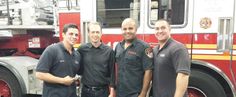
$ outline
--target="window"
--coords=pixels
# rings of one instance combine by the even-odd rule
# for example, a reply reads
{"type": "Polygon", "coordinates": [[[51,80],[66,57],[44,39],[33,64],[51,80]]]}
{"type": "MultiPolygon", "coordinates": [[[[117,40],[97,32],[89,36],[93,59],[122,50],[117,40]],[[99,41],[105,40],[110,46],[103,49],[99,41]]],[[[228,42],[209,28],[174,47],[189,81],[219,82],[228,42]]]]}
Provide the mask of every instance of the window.
{"type": "Polygon", "coordinates": [[[180,25],[184,23],[185,5],[185,0],[151,0],[151,2],[149,4],[149,23],[150,25],[154,25],[155,22],[160,19],[165,19],[169,21],[172,25],[180,25]]]}
{"type": "Polygon", "coordinates": [[[59,10],[61,11],[66,10],[64,11],[71,10],[79,10],[79,0],[59,0],[57,1],[58,9],[59,10]]]}
{"type": "Polygon", "coordinates": [[[135,19],[139,24],[139,20],[140,8],[139,0],[97,0],[97,21],[101,23],[102,24],[104,28],[119,27],[121,26],[122,21],[126,18],[131,18],[135,19]]]}
{"type": "Polygon", "coordinates": [[[233,26],[232,28],[233,23],[231,18],[220,18],[219,23],[219,31],[217,35],[217,50],[220,52],[229,51],[231,49],[232,41],[232,35],[233,37],[232,32],[233,32],[232,30],[233,26]]]}

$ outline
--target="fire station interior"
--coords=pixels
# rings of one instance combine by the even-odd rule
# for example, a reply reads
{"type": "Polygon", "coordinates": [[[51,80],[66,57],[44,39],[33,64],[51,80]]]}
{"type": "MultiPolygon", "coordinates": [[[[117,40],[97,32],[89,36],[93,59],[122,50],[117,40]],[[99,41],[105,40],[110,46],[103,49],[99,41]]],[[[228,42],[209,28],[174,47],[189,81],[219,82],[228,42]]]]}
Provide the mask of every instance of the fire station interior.
{"type": "MultiPolygon", "coordinates": [[[[44,49],[50,44],[59,41],[57,37],[59,32],[58,29],[59,24],[57,19],[58,15],[57,12],[60,11],[79,10],[79,0],[62,0],[58,1],[52,0],[0,0],[0,30],[1,28],[0,41],[1,47],[0,56],[23,55],[28,55],[33,57],[38,58],[44,49]],[[38,42],[36,37],[42,38],[38,42]],[[48,39],[47,41],[42,39],[48,39]],[[22,41],[22,43],[18,42],[22,41]]],[[[104,28],[110,28],[119,27],[123,19],[130,17],[140,21],[140,0],[97,0],[97,20],[102,23],[104,28]]],[[[163,18],[168,19],[173,24],[183,24],[184,20],[183,16],[184,14],[184,6],[185,0],[150,0],[150,24],[153,25],[156,20],[163,18]]]]}
{"type": "MultiPolygon", "coordinates": [[[[132,18],[136,20],[142,32],[138,34],[151,45],[151,41],[155,46],[157,43],[156,38],[152,32],[154,29],[154,25],[157,20],[162,19],[167,19],[175,31],[184,31],[182,32],[174,33],[179,40],[186,42],[186,46],[190,52],[190,56],[194,55],[193,51],[194,46],[198,50],[194,53],[199,53],[198,51],[206,51],[200,56],[204,56],[210,53],[216,53],[215,55],[221,57],[209,61],[208,59],[198,60],[192,60],[191,70],[194,70],[191,74],[188,90],[189,97],[236,97],[235,87],[236,83],[234,76],[236,69],[231,67],[233,64],[235,68],[235,54],[235,48],[233,48],[236,41],[230,38],[235,37],[235,32],[230,33],[233,23],[235,22],[234,17],[224,17],[215,28],[221,30],[213,32],[208,31],[207,27],[212,26],[212,22],[209,18],[205,18],[205,21],[198,21],[206,27],[203,29],[199,27],[200,31],[199,32],[193,31],[198,24],[199,23],[194,21],[196,17],[193,15],[197,15],[200,13],[193,13],[198,9],[195,9],[194,2],[199,2],[200,6],[204,0],[93,0],[18,0],[0,0],[0,97],[13,97],[10,92],[17,92],[13,95],[21,95],[23,94],[35,97],[40,96],[41,86],[39,90],[34,89],[39,85],[42,85],[42,83],[35,85],[37,79],[33,76],[35,67],[38,60],[45,49],[45,48],[54,43],[61,41],[60,30],[63,26],[60,23],[60,18],[59,14],[63,13],[65,15],[71,12],[79,14],[79,24],[81,32],[79,43],[87,42],[85,38],[88,37],[85,28],[84,23],[88,23],[88,20],[83,20],[82,15],[87,11],[82,11],[81,1],[85,4],[87,9],[91,9],[88,13],[95,16],[87,16],[89,19],[98,21],[102,24],[102,28],[109,32],[105,41],[114,42],[110,44],[115,44],[122,36],[119,31],[122,21],[126,18],[132,18]],[[11,60],[16,66],[1,60],[16,56],[30,57],[30,60],[22,60],[19,62],[14,62],[15,60],[11,60]],[[11,87],[23,84],[28,91],[26,92],[20,89],[11,90],[11,87]],[[9,79],[17,79],[14,84],[8,82],[9,79]],[[224,62],[228,64],[217,64],[219,65],[209,64],[211,62],[219,63],[224,62]],[[225,56],[224,53],[220,55],[224,50],[228,50],[228,56],[225,56]],[[206,44],[202,43],[201,39],[206,39],[210,37],[212,40],[203,40],[206,44]],[[28,63],[27,65],[23,64],[18,64],[22,62],[28,63]],[[27,74],[28,76],[22,75],[22,72],[27,74]],[[217,66],[221,66],[225,68],[217,68],[217,66]],[[222,59],[222,55],[227,60],[222,59]],[[23,69],[27,71],[19,71],[23,69]],[[10,73],[12,76],[6,75],[10,73]],[[96,5],[90,4],[92,2],[96,5]],[[116,36],[120,38],[113,38],[116,36]],[[18,80],[20,78],[25,80],[18,80]],[[184,36],[187,39],[183,39],[184,36]],[[227,72],[221,72],[225,70],[227,72]],[[2,79],[4,75],[5,79],[2,79]],[[141,23],[143,24],[141,28],[141,23]]],[[[205,0],[211,3],[223,2],[220,0],[205,0]]],[[[224,0],[228,2],[234,2],[234,14],[236,13],[235,9],[236,1],[232,0],[224,0]]],[[[213,9],[224,7],[223,4],[218,6],[209,6],[213,9]]],[[[68,17],[63,20],[69,20],[71,21],[68,17]]],[[[151,94],[146,97],[152,97],[151,94]]],[[[81,89],[78,86],[77,89],[81,89]]]]}

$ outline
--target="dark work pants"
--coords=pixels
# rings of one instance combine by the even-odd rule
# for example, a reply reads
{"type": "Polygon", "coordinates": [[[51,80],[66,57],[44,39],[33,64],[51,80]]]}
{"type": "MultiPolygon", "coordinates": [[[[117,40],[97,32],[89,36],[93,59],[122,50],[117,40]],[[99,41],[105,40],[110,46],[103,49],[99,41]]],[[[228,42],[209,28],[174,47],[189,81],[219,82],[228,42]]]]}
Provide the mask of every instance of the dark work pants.
{"type": "Polygon", "coordinates": [[[83,86],[82,89],[81,97],[108,97],[109,93],[108,87],[106,87],[99,89],[94,89],[83,86]]]}

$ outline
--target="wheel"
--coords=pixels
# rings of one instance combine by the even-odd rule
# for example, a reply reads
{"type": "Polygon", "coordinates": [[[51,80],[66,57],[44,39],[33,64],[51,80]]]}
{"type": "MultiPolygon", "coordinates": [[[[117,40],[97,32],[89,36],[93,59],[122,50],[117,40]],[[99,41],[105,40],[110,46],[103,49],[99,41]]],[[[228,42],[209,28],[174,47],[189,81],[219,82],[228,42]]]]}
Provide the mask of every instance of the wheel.
{"type": "Polygon", "coordinates": [[[21,97],[23,96],[21,88],[19,83],[15,76],[8,70],[4,68],[0,67],[0,97],[21,97]]]}
{"type": "Polygon", "coordinates": [[[192,70],[191,75],[189,81],[188,93],[189,97],[227,97],[222,86],[221,85],[217,80],[208,74],[207,73],[196,70],[192,70]]]}

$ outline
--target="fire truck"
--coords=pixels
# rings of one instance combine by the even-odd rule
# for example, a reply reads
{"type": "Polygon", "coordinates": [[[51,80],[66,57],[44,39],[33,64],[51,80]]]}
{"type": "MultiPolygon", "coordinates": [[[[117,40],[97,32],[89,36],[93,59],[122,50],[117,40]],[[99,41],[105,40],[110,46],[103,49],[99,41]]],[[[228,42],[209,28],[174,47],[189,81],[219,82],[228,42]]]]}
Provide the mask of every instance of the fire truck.
{"type": "MultiPolygon", "coordinates": [[[[53,43],[58,42],[61,38],[62,28],[65,23],[76,23],[80,28],[79,39],[78,44],[88,42],[87,28],[89,21],[97,21],[101,23],[103,28],[102,33],[103,31],[102,41],[114,48],[119,41],[122,41],[121,28],[120,29],[121,23],[125,18],[132,18],[136,20],[138,25],[137,37],[154,46],[158,44],[158,42],[154,35],[154,23],[159,19],[167,19],[171,24],[171,36],[176,40],[184,44],[188,49],[192,61],[191,64],[191,73],[189,82],[188,93],[188,97],[236,97],[236,47],[235,42],[236,32],[235,28],[236,7],[236,2],[233,0],[2,0],[0,3],[0,73],[0,97],[21,97],[22,95],[41,94],[42,90],[42,82],[35,78],[35,69],[40,55],[47,46],[53,43]]],[[[152,97],[152,92],[156,92],[151,90],[148,96],[152,97]]]]}
{"type": "Polygon", "coordinates": [[[47,46],[51,44],[59,41],[58,37],[55,37],[55,32],[54,17],[53,12],[54,14],[54,9],[53,2],[49,0],[46,1],[42,0],[1,0],[0,3],[0,97],[24,97],[32,94],[37,95],[42,93],[42,82],[35,78],[35,68],[37,64],[39,56],[47,46]]]}

